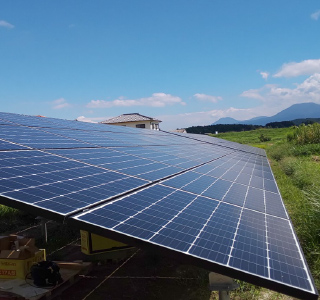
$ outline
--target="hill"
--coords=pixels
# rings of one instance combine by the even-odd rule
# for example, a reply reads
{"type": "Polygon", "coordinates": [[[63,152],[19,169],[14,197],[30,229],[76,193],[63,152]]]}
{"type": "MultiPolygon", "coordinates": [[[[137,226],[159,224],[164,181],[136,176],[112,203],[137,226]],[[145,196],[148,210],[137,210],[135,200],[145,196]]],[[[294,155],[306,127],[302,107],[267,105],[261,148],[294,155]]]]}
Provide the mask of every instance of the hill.
{"type": "Polygon", "coordinates": [[[239,121],[235,119],[231,118],[222,118],[212,124],[212,125],[221,124],[241,124],[256,125],[260,125],[265,126],[267,123],[274,122],[288,121],[297,119],[314,118],[320,118],[320,105],[315,103],[302,103],[300,104],[295,104],[286,109],[281,111],[275,115],[270,117],[258,117],[243,121],[239,121]],[[233,123],[225,123],[229,121],[233,123]]]}
{"type": "Polygon", "coordinates": [[[238,124],[242,121],[239,121],[233,118],[229,117],[223,117],[225,118],[221,118],[215,122],[210,125],[216,125],[220,124],[218,125],[233,124],[238,124]]]}

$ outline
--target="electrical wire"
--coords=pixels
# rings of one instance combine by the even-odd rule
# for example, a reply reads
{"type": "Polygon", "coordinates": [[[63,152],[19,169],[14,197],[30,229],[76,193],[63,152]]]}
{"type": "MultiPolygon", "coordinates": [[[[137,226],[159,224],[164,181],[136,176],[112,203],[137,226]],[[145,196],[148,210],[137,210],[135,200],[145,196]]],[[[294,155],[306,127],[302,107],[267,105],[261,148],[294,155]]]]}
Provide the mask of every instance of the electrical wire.
{"type": "Polygon", "coordinates": [[[140,249],[136,249],[138,250],[134,253],[125,261],[109,275],[102,280],[92,291],[83,298],[81,299],[84,300],[85,300],[92,294],[104,283],[115,273],[122,267],[132,258],[140,251],[140,249]]]}
{"type": "Polygon", "coordinates": [[[67,244],[55,250],[48,254],[46,255],[49,256],[61,250],[70,245],[75,243],[80,240],[80,238],[76,238],[78,239],[74,240],[67,244]]]}

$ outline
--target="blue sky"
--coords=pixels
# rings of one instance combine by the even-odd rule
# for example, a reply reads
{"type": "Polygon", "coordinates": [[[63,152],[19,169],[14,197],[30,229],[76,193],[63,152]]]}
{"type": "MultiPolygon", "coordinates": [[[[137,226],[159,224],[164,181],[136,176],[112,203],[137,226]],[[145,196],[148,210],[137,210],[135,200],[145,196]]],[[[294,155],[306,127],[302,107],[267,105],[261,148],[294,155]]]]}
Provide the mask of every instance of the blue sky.
{"type": "Polygon", "coordinates": [[[208,125],[222,117],[232,117],[242,120],[258,116],[270,116],[295,103],[308,102],[320,103],[320,1],[310,0],[306,1],[208,0],[85,0],[51,1],[0,0],[0,111],[72,119],[99,121],[125,113],[136,112],[163,120],[161,128],[166,130],[197,125],[208,125]]]}

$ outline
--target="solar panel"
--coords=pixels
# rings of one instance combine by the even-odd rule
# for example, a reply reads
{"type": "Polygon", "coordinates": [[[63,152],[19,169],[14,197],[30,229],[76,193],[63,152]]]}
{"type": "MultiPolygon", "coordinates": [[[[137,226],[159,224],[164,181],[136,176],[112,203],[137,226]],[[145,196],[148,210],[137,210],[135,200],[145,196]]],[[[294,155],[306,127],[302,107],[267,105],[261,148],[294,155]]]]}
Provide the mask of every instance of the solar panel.
{"type": "Polygon", "coordinates": [[[277,187],[264,150],[202,135],[177,134],[132,128],[12,114],[0,112],[0,203],[30,211],[48,218],[65,221],[98,234],[105,235],[133,245],[149,247],[156,251],[176,256],[180,260],[201,266],[213,271],[244,280],[304,299],[318,299],[317,291],[277,187]]]}
{"type": "Polygon", "coordinates": [[[149,182],[146,181],[75,161],[68,160],[48,153],[33,150],[31,151],[0,151],[0,192],[2,196],[13,200],[9,204],[16,202],[24,204],[28,204],[35,208],[40,209],[61,215],[65,215],[84,208],[96,203],[144,185],[149,182]]]}

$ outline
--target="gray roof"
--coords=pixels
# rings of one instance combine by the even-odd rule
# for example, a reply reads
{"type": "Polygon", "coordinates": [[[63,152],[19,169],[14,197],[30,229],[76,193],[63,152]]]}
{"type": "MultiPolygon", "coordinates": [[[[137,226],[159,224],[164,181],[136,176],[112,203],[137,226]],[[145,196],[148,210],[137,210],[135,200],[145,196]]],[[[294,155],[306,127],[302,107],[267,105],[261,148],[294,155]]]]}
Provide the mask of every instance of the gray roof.
{"type": "Polygon", "coordinates": [[[104,124],[121,123],[127,122],[144,121],[153,121],[160,122],[162,121],[153,118],[142,115],[138,113],[130,113],[126,114],[123,114],[119,116],[100,122],[104,124]]]}

